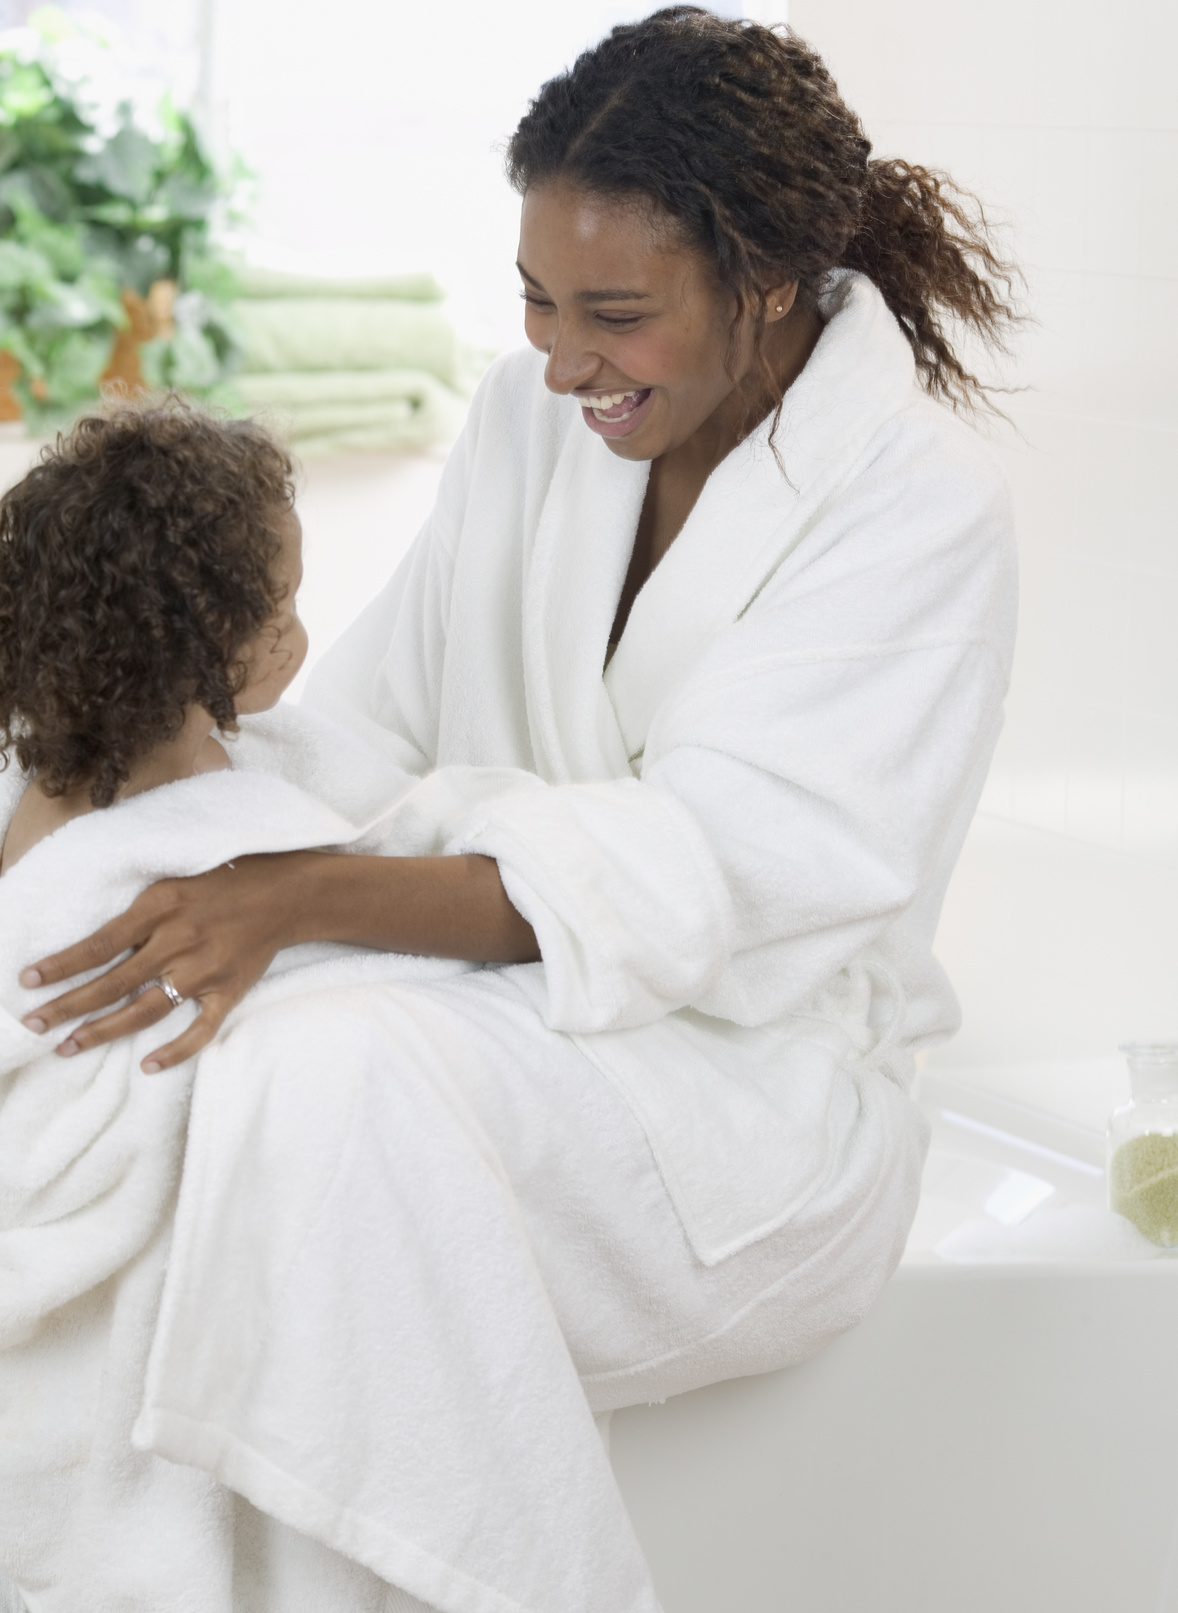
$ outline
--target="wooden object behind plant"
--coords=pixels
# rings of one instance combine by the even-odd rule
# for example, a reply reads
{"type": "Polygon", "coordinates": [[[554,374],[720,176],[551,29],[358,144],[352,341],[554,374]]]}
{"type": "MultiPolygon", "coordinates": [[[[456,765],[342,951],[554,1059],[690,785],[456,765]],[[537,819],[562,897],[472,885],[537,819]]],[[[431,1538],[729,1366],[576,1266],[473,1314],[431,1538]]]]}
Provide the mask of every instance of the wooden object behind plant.
{"type": "MultiPolygon", "coordinates": [[[[144,390],[144,385],[139,350],[140,343],[158,338],[169,339],[175,332],[173,309],[177,288],[175,280],[162,279],[153,283],[145,299],[131,288],[123,288],[121,299],[129,320],[127,327],[115,333],[110,360],[100,379],[103,386],[112,383],[132,391],[144,390]]],[[[20,420],[24,414],[12,384],[21,376],[21,364],[8,352],[0,348],[0,423],[20,420]]],[[[33,389],[36,394],[37,384],[34,380],[33,389]]]]}
{"type": "Polygon", "coordinates": [[[0,422],[9,422],[21,419],[22,413],[19,401],[12,389],[12,384],[20,374],[21,367],[17,360],[7,351],[0,349],[0,422]]]}
{"type": "Polygon", "coordinates": [[[110,360],[100,379],[103,384],[117,383],[132,391],[143,390],[144,384],[139,349],[141,343],[158,338],[168,338],[174,334],[172,311],[176,293],[176,281],[161,278],[152,284],[145,298],[130,287],[122,288],[121,299],[128,316],[129,325],[116,333],[110,360]]]}

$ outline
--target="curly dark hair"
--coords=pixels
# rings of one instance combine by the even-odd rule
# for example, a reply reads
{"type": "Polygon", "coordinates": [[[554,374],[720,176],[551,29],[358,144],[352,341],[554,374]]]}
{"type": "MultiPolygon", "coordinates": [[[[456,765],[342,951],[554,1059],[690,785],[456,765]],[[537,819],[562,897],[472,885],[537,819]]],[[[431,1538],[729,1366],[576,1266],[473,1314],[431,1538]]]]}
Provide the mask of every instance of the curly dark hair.
{"type": "MultiPolygon", "coordinates": [[[[736,304],[733,332],[767,287],[796,279],[801,306],[814,305],[825,274],[836,266],[860,270],[876,284],[907,337],[924,387],[957,407],[985,402],[988,389],[965,367],[946,333],[946,316],[972,328],[986,344],[1003,352],[1019,314],[1011,302],[1018,274],[995,252],[981,205],[944,175],[900,160],[871,160],[871,144],[818,55],[788,29],[720,18],[696,6],[676,5],[614,30],[563,74],[544,84],[507,145],[507,175],[516,190],[560,178],[605,195],[646,197],[681,225],[689,242],[706,253],[736,304]]],[[[756,353],[772,382],[756,322],[756,353]]]]}
{"type": "Polygon", "coordinates": [[[179,731],[190,703],[203,705],[223,731],[235,727],[235,699],[247,674],[240,652],[277,610],[279,585],[273,576],[284,512],[293,507],[292,461],[281,447],[253,421],[218,419],[173,396],[144,402],[115,401],[45,448],[33,469],[0,499],[0,749],[15,756],[50,796],[87,786],[95,807],[109,806],[138,760],[179,731]]]}

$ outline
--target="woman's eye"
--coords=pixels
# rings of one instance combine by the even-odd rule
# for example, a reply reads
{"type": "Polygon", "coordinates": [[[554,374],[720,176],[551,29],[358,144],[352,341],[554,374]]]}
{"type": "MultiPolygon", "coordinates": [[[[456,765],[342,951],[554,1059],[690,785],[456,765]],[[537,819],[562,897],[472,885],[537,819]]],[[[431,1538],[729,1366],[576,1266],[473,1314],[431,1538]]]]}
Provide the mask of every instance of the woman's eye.
{"type": "MultiPolygon", "coordinates": [[[[608,314],[598,314],[594,316],[599,325],[612,330],[623,331],[631,329],[641,322],[642,315],[608,314]]],[[[552,302],[522,289],[518,294],[526,306],[542,314],[552,314],[555,310],[552,302]]]]}

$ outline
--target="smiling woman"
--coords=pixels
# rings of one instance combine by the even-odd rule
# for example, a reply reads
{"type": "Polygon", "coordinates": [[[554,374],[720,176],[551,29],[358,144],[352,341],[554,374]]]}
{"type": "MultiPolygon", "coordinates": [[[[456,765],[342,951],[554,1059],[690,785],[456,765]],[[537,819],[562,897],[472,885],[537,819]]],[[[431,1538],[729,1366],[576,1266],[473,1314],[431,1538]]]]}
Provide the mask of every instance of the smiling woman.
{"type": "MultiPolygon", "coordinates": [[[[879,163],[820,61],[792,35],[676,6],[614,32],[541,90],[510,143],[509,172],[523,199],[519,255],[529,347],[500,359],[479,389],[430,518],[390,585],[316,668],[303,712],[243,722],[231,780],[276,770],[304,791],[303,839],[260,845],[257,824],[218,845],[231,862],[155,882],[87,939],[28,963],[13,1038],[69,1024],[70,1072],[130,1032],[135,1060],[171,1070],[202,1052],[159,1322],[146,1299],[152,1361],[117,1429],[146,1489],[195,1471],[269,1516],[278,1544],[254,1578],[250,1611],[432,1607],[451,1613],[655,1613],[658,1604],[589,1414],[802,1359],[863,1315],[896,1264],[916,1203],[926,1126],[906,1093],[915,1051],[953,1031],[957,1005],[931,950],[938,909],[992,753],[1012,651],[1015,583],[1007,495],[991,457],[960,417],[979,391],[948,338],[950,317],[996,340],[1008,315],[1001,265],[949,181],[901,162],[879,163]],[[162,977],[200,1010],[180,1036],[152,1046],[171,1003],[140,987],[162,977]],[[324,800],[347,856],[325,852],[324,800]]],[[[151,1607],[180,1613],[190,1586],[157,1565],[151,1607]]],[[[144,1563],[103,1559],[116,1608],[144,1563]]],[[[228,1507],[207,1554],[234,1551],[228,1507]]]]}
{"type": "Polygon", "coordinates": [[[756,318],[734,321],[733,303],[704,252],[691,249],[678,222],[645,204],[619,206],[617,199],[560,179],[524,188],[519,266],[525,285],[525,327],[529,340],[548,355],[544,383],[555,394],[570,394],[581,404],[585,423],[621,457],[650,462],[651,468],[631,559],[610,637],[611,646],[620,641],[634,598],[685,523],[711,472],[774,406],[803,368],[822,331],[816,308],[794,311],[797,282],[763,288],[756,318]],[[767,368],[750,363],[754,343],[760,343],[767,368]]]}
{"type": "MultiPolygon", "coordinates": [[[[732,307],[705,255],[685,249],[681,227],[647,206],[627,208],[573,184],[556,182],[524,190],[519,268],[525,283],[525,329],[530,341],[549,355],[544,381],[552,392],[573,394],[586,410],[586,422],[626,457],[661,461],[693,442],[706,422],[711,439],[701,457],[723,457],[802,368],[822,328],[816,312],[791,324],[773,344],[774,387],[748,365],[755,323],[741,330],[745,351],[732,352],[732,307]],[[623,289],[593,289],[597,281],[623,289]],[[734,386],[734,368],[744,373],[734,386]]],[[[794,304],[796,284],[765,288],[758,322],[769,328],[781,323],[794,304]]]]}

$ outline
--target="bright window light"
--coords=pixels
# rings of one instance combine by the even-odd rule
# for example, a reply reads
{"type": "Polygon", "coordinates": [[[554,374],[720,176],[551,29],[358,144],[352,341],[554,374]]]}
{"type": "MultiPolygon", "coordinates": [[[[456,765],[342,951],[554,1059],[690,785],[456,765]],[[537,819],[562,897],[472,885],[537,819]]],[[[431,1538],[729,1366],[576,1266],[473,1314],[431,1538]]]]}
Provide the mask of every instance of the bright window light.
{"type": "MultiPolygon", "coordinates": [[[[523,336],[515,269],[519,206],[502,175],[502,145],[538,87],[619,22],[634,20],[657,8],[657,0],[453,0],[441,7],[391,0],[220,0],[105,0],[77,5],[66,2],[67,12],[101,12],[120,27],[129,47],[152,57],[186,96],[195,95],[219,152],[240,154],[256,176],[250,251],[275,266],[330,273],[432,268],[451,293],[454,318],[472,335],[497,348],[518,345],[523,336]]],[[[717,0],[716,12],[784,21],[785,4],[717,0]]]]}

